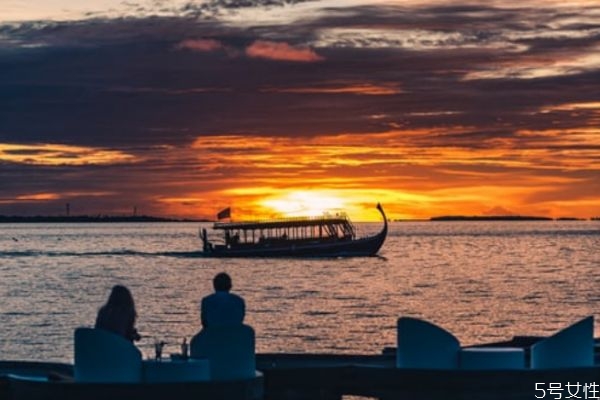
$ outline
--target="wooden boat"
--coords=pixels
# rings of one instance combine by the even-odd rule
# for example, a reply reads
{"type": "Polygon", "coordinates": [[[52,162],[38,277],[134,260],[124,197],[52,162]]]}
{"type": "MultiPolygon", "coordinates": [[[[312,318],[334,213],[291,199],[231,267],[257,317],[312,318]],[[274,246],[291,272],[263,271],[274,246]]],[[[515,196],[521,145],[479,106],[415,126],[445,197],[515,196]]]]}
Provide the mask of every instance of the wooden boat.
{"type": "Polygon", "coordinates": [[[384,224],[380,232],[372,236],[357,238],[354,226],[345,215],[291,218],[263,221],[229,222],[224,223],[218,222],[214,224],[213,229],[224,233],[223,243],[214,243],[209,240],[207,232],[203,229],[200,235],[203,242],[203,255],[211,257],[338,257],[371,256],[376,254],[384,243],[387,234],[388,226],[387,219],[382,207],[378,203],[377,208],[382,215],[384,224]]]}

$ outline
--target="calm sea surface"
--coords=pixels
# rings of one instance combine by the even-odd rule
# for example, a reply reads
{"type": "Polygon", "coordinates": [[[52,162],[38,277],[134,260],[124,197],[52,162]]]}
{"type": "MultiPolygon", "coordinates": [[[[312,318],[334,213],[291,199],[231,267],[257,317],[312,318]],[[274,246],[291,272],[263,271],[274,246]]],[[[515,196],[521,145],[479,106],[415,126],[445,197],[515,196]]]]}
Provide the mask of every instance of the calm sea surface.
{"type": "MultiPolygon", "coordinates": [[[[450,330],[465,344],[507,339],[514,335],[546,335],[586,315],[600,315],[600,221],[579,222],[431,222],[393,223],[379,257],[343,259],[298,260],[294,259],[202,259],[193,254],[202,247],[197,235],[200,224],[0,224],[0,359],[73,361],[72,338],[74,328],[93,324],[98,309],[105,301],[113,284],[125,284],[132,290],[139,315],[137,325],[144,338],[138,345],[146,356],[150,355],[154,339],[166,339],[168,352],[176,352],[183,337],[189,338],[199,330],[199,299],[212,291],[212,278],[217,272],[226,271],[233,277],[235,291],[247,300],[246,322],[256,328],[258,352],[310,352],[379,353],[384,346],[395,346],[395,320],[402,315],[423,317],[450,330]]],[[[381,224],[357,224],[358,229],[365,234],[378,230],[381,224]]]]}

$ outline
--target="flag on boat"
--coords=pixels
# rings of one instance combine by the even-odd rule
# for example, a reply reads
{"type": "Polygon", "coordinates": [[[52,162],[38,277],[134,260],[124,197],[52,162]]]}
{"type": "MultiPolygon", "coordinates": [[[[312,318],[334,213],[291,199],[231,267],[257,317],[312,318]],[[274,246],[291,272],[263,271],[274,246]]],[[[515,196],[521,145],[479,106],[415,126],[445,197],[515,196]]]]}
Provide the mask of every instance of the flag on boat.
{"type": "Polygon", "coordinates": [[[232,217],[231,216],[231,209],[232,208],[228,207],[219,212],[217,215],[217,219],[219,220],[232,217]]]}

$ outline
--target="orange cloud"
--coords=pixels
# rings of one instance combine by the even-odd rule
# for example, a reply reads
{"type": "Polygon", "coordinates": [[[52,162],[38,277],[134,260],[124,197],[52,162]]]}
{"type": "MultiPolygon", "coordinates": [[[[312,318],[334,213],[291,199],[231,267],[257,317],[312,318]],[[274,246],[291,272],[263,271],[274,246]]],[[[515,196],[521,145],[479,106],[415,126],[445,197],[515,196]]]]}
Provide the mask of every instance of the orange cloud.
{"type": "MultiPolygon", "coordinates": [[[[596,157],[597,151],[593,148],[599,144],[598,131],[584,128],[572,130],[550,131],[518,131],[515,136],[498,140],[490,137],[486,146],[474,149],[467,143],[444,144],[444,135],[449,137],[470,131],[469,127],[456,126],[437,129],[398,130],[381,133],[343,134],[310,138],[289,138],[255,137],[250,140],[241,135],[201,137],[192,146],[203,154],[203,160],[209,165],[226,165],[230,168],[239,165],[253,166],[247,171],[255,171],[260,169],[297,170],[315,169],[316,165],[321,172],[342,166],[364,167],[371,166],[386,170],[405,165],[438,167],[457,166],[471,167],[528,168],[534,170],[555,169],[576,170],[586,165],[590,167],[600,167],[596,157]],[[580,148],[575,152],[571,149],[573,145],[588,146],[592,148],[580,148]],[[292,159],[288,154],[296,154],[292,159]]],[[[480,143],[484,144],[486,139],[481,139],[480,143]]]]}
{"type": "MultiPolygon", "coordinates": [[[[237,219],[271,217],[278,212],[295,213],[316,213],[327,207],[342,208],[355,220],[378,220],[379,216],[372,206],[378,201],[384,204],[390,218],[426,218],[437,215],[457,214],[482,215],[493,209],[506,209],[516,214],[531,215],[591,217],[599,214],[600,206],[597,178],[600,167],[598,131],[591,128],[543,130],[521,130],[502,138],[481,136],[474,147],[471,139],[461,140],[474,130],[468,126],[453,126],[433,129],[399,129],[386,132],[305,137],[275,137],[234,134],[222,136],[200,136],[191,145],[155,147],[144,158],[153,161],[136,168],[123,168],[118,180],[82,193],[83,188],[66,189],[56,194],[53,187],[9,194],[0,203],[56,202],[81,195],[87,197],[86,204],[91,204],[89,196],[106,197],[93,204],[102,204],[119,196],[153,214],[197,218],[213,218],[219,209],[232,205],[237,219]],[[142,178],[152,172],[151,182],[142,178]]],[[[114,162],[116,154],[100,157],[106,149],[77,148],[59,145],[0,145],[0,160],[7,161],[7,157],[21,157],[19,162],[40,165],[86,165],[82,162],[114,162]],[[63,164],[67,158],[72,164],[63,164]]],[[[120,203],[108,206],[111,212],[122,212],[120,203]]],[[[88,177],[99,169],[91,168],[88,177]]]]}
{"type": "Polygon", "coordinates": [[[195,193],[200,198],[229,199],[226,205],[235,205],[238,218],[274,215],[274,209],[290,212],[313,212],[321,207],[313,202],[327,204],[339,199],[350,215],[357,219],[377,219],[377,214],[372,212],[373,202],[382,201],[392,218],[427,218],[434,215],[460,214],[483,215],[491,209],[507,209],[516,214],[557,216],[574,215],[583,217],[596,215],[600,206],[600,197],[586,192],[600,166],[597,155],[598,134],[585,129],[546,131],[520,131],[501,140],[481,138],[476,148],[471,147],[469,141],[462,144],[453,138],[472,131],[471,127],[456,126],[434,129],[396,130],[382,133],[344,134],[308,138],[280,137],[247,137],[239,135],[199,137],[192,146],[197,158],[213,175],[209,182],[215,182],[209,194],[195,193]],[[444,144],[446,135],[452,144],[444,144]],[[581,147],[573,151],[574,145],[581,147]]]}
{"type": "Polygon", "coordinates": [[[277,42],[258,40],[246,48],[246,56],[254,58],[262,58],[274,60],[298,62],[315,62],[323,60],[324,58],[315,53],[312,49],[305,47],[295,47],[283,42],[277,42]]]}
{"type": "Polygon", "coordinates": [[[92,165],[102,165],[122,163],[128,163],[137,161],[137,157],[118,150],[56,144],[49,143],[45,144],[35,144],[31,145],[23,144],[14,144],[0,143],[0,161],[33,165],[69,165],[73,166],[92,165]]]}
{"type": "Polygon", "coordinates": [[[224,47],[221,42],[213,39],[186,39],[176,45],[176,49],[182,49],[201,52],[210,52],[215,51],[224,47]]]}
{"type": "Polygon", "coordinates": [[[560,104],[541,108],[539,112],[545,113],[549,113],[558,111],[567,112],[590,111],[594,112],[595,114],[600,115],[600,102],[596,101],[591,102],[569,103],[560,104]]]}
{"type": "Polygon", "coordinates": [[[16,200],[27,201],[36,201],[55,200],[60,198],[60,196],[56,193],[39,193],[35,194],[30,194],[17,196],[16,200]]]}
{"type": "Polygon", "coordinates": [[[263,92],[290,93],[325,94],[346,94],[369,95],[392,95],[401,93],[401,90],[396,86],[389,86],[375,85],[367,83],[359,84],[345,86],[331,87],[308,87],[300,88],[264,89],[263,92]]]}
{"type": "Polygon", "coordinates": [[[18,202],[40,202],[56,200],[60,199],[62,197],[56,193],[30,193],[28,194],[24,194],[16,196],[13,198],[0,198],[0,204],[10,204],[18,202]]]}

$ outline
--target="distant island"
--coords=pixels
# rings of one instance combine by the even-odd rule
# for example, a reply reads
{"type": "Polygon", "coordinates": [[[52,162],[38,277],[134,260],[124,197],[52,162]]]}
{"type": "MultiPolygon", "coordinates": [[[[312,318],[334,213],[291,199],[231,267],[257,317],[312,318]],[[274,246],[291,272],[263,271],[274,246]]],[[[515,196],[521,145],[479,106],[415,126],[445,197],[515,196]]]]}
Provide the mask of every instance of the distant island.
{"type": "Polygon", "coordinates": [[[434,217],[430,218],[430,221],[551,221],[554,219],[548,217],[528,216],[517,216],[513,215],[503,216],[462,216],[444,216],[434,217]]]}
{"type": "MultiPolygon", "coordinates": [[[[445,216],[431,217],[429,221],[585,221],[588,220],[584,218],[568,217],[563,217],[555,218],[536,216],[522,216],[518,215],[496,216],[474,216],[452,215],[450,216],[445,216]]],[[[594,217],[589,220],[600,220],[600,217],[594,217]]]]}
{"type": "Polygon", "coordinates": [[[177,219],[157,217],[141,215],[142,216],[117,216],[103,215],[91,216],[87,215],[75,216],[8,216],[0,215],[0,223],[92,223],[135,222],[210,222],[209,220],[195,219],[177,219]]]}

